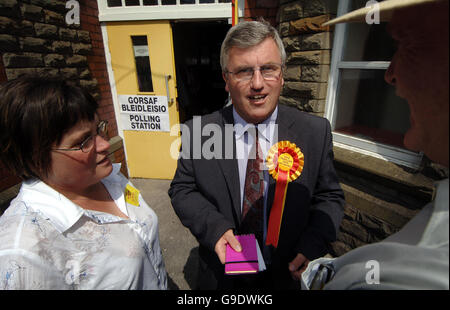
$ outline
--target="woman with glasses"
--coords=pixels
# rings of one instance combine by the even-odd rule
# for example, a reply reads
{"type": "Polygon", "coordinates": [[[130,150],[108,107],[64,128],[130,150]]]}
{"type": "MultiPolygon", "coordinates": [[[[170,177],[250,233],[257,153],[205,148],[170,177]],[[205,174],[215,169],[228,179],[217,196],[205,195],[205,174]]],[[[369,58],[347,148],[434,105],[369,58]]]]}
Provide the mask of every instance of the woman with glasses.
{"type": "Polygon", "coordinates": [[[38,77],[22,77],[0,85],[0,161],[15,174],[24,180],[18,195],[0,218],[0,289],[167,289],[167,278],[159,243],[157,215],[145,202],[137,189],[119,172],[120,165],[112,164],[108,156],[107,122],[100,120],[97,113],[98,105],[92,96],[80,88],[65,81],[38,77]]]}

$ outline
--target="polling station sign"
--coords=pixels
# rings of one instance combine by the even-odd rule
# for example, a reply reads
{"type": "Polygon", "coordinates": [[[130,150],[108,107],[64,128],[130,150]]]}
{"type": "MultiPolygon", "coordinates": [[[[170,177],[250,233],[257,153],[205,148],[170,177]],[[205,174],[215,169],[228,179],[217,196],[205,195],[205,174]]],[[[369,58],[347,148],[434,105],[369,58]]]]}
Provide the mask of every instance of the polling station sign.
{"type": "Polygon", "coordinates": [[[122,126],[124,130],[145,131],[159,131],[170,132],[170,127],[169,112],[167,97],[163,96],[131,95],[119,95],[118,97],[120,108],[122,126]]]}

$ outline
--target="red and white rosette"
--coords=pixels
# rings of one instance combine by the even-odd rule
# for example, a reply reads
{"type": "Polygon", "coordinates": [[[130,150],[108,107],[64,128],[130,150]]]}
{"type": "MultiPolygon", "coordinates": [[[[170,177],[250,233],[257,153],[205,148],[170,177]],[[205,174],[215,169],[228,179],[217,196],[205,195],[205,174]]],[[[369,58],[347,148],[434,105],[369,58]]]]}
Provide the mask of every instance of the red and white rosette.
{"type": "Polygon", "coordinates": [[[304,155],[296,145],[288,141],[280,141],[271,147],[266,158],[267,165],[269,172],[276,181],[276,186],[274,199],[269,218],[268,229],[266,241],[266,245],[271,245],[277,248],[279,236],[288,183],[299,177],[303,169],[304,163],[304,155]]]}

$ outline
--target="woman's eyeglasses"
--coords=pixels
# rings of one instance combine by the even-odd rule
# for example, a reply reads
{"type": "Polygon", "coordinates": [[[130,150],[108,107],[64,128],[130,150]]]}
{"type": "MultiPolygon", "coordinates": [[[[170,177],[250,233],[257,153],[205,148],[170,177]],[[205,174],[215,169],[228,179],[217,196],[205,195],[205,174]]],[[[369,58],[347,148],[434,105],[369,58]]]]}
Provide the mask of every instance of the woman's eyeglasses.
{"type": "Polygon", "coordinates": [[[76,151],[80,150],[85,153],[88,153],[92,148],[94,144],[95,138],[98,134],[99,135],[103,138],[107,138],[107,129],[108,121],[104,120],[105,121],[100,121],[98,125],[97,124],[96,134],[92,135],[91,135],[82,142],[78,148],[56,148],[51,150],[68,151],[76,151]]]}

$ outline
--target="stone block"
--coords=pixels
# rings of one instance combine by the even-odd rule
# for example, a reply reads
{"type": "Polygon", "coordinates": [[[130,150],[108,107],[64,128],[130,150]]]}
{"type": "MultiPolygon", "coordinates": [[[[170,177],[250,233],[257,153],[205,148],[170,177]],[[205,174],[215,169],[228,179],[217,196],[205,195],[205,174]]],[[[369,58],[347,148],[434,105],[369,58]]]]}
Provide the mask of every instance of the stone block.
{"type": "Polygon", "coordinates": [[[35,23],[34,26],[37,38],[38,37],[53,39],[57,39],[59,38],[58,31],[58,27],[54,25],[47,24],[41,23],[35,23]]]}
{"type": "Polygon", "coordinates": [[[295,35],[308,33],[321,32],[329,31],[331,27],[327,26],[323,27],[322,24],[330,20],[330,15],[322,15],[320,16],[312,17],[295,20],[289,22],[289,35],[295,35]]]}
{"type": "Polygon", "coordinates": [[[1,1],[0,2],[0,15],[15,18],[20,18],[20,11],[19,7],[18,2],[17,0],[3,0],[1,1]]]}
{"type": "Polygon", "coordinates": [[[302,68],[301,76],[300,80],[302,81],[311,82],[326,82],[328,81],[329,71],[330,70],[329,65],[303,65],[302,68]]]}
{"type": "Polygon", "coordinates": [[[55,68],[36,68],[36,72],[39,76],[54,77],[59,77],[59,70],[55,68]]]}
{"type": "Polygon", "coordinates": [[[279,13],[280,22],[283,22],[297,19],[301,17],[303,17],[303,6],[302,1],[294,1],[294,2],[284,5],[280,6],[279,13]]]}
{"type": "Polygon", "coordinates": [[[10,53],[6,53],[4,54],[3,55],[3,61],[6,68],[24,68],[39,67],[43,66],[43,61],[42,56],[41,54],[31,53],[16,54],[10,53]]]}
{"type": "Polygon", "coordinates": [[[281,37],[285,37],[289,35],[289,31],[290,23],[288,22],[283,22],[278,25],[278,31],[281,37]]]}
{"type": "Polygon", "coordinates": [[[316,113],[324,113],[325,111],[326,100],[324,99],[316,100],[318,99],[310,99],[307,104],[306,107],[308,111],[316,113]]]}
{"type": "Polygon", "coordinates": [[[279,99],[279,103],[283,105],[294,107],[298,108],[297,103],[298,105],[298,99],[281,95],[280,95],[279,99]]]}
{"type": "Polygon", "coordinates": [[[290,54],[287,58],[287,63],[290,64],[317,65],[326,64],[330,64],[331,60],[330,54],[330,50],[316,50],[314,51],[302,51],[290,53],[290,54]]]}
{"type": "Polygon", "coordinates": [[[74,55],[72,56],[68,56],[66,59],[66,63],[68,67],[81,67],[88,66],[87,58],[86,56],[78,55],[74,55]]]}
{"type": "Polygon", "coordinates": [[[339,231],[337,239],[342,242],[346,244],[352,249],[354,249],[367,244],[368,243],[364,242],[358,238],[347,233],[342,231],[339,231]]]}
{"type": "Polygon", "coordinates": [[[52,11],[48,10],[44,10],[44,19],[45,23],[58,25],[63,26],[66,24],[65,19],[65,15],[52,11]]]}
{"type": "Polygon", "coordinates": [[[60,73],[64,78],[69,79],[75,79],[79,77],[78,74],[78,70],[75,68],[61,68],[60,71],[60,73]]]}
{"type": "Polygon", "coordinates": [[[14,52],[19,50],[20,48],[19,44],[17,41],[17,39],[13,36],[6,34],[0,34],[0,53],[7,52],[14,52]]]}
{"type": "Polygon", "coordinates": [[[283,76],[285,80],[300,80],[301,74],[301,66],[299,65],[296,65],[292,66],[287,66],[286,70],[284,71],[283,76]]]}
{"type": "Polygon", "coordinates": [[[89,69],[80,69],[78,74],[80,79],[89,79],[91,78],[91,74],[89,69]]]}
{"type": "Polygon", "coordinates": [[[282,39],[283,43],[285,47],[286,52],[292,52],[299,51],[301,48],[301,39],[299,36],[295,36],[293,37],[286,37],[282,39]]]}
{"type": "Polygon", "coordinates": [[[22,50],[26,52],[49,53],[47,52],[51,51],[51,47],[45,39],[36,38],[32,37],[25,37],[21,39],[22,50]]]}
{"type": "Polygon", "coordinates": [[[65,28],[60,28],[59,31],[59,36],[61,40],[77,41],[77,30],[73,29],[65,28]]]}
{"type": "Polygon", "coordinates": [[[10,18],[2,16],[0,16],[0,33],[14,34],[15,33],[17,28],[18,28],[18,25],[16,21],[10,18]]]}
{"type": "Polygon", "coordinates": [[[303,16],[305,17],[309,17],[327,14],[333,14],[335,15],[337,11],[337,5],[338,1],[334,0],[303,0],[303,16]]]}
{"type": "Polygon", "coordinates": [[[26,4],[22,4],[20,8],[23,18],[29,20],[33,21],[42,22],[44,21],[43,9],[41,7],[33,5],[26,4]]]}
{"type": "Polygon", "coordinates": [[[72,50],[71,43],[66,41],[54,41],[51,47],[53,52],[63,54],[72,53],[72,50]]]}
{"type": "Polygon", "coordinates": [[[340,226],[340,231],[347,233],[353,236],[366,243],[368,242],[369,238],[369,234],[367,230],[361,225],[357,222],[353,221],[350,221],[346,219],[343,219],[340,226]]]}
{"type": "Polygon", "coordinates": [[[18,23],[18,28],[16,32],[18,35],[23,36],[30,36],[30,37],[35,35],[35,32],[33,23],[30,21],[23,20],[18,23]]]}
{"type": "Polygon", "coordinates": [[[299,82],[285,82],[285,84],[282,92],[283,96],[292,97],[306,98],[313,99],[326,99],[327,87],[327,83],[321,83],[299,82]]]}
{"type": "Polygon", "coordinates": [[[5,70],[6,74],[8,80],[12,80],[17,78],[23,75],[31,75],[36,73],[36,68],[18,68],[10,69],[6,68],[5,70]]]}
{"type": "Polygon", "coordinates": [[[350,205],[349,204],[345,204],[344,209],[344,216],[350,219],[351,220],[356,220],[358,211],[350,205]]]}
{"type": "Polygon", "coordinates": [[[65,66],[65,60],[63,55],[57,54],[49,54],[44,56],[44,62],[46,67],[61,67],[65,66]]]}
{"type": "Polygon", "coordinates": [[[330,49],[332,48],[331,37],[330,32],[321,32],[323,33],[309,34],[301,36],[301,47],[302,51],[313,50],[317,50],[330,49]]]}
{"type": "Polygon", "coordinates": [[[398,204],[385,201],[377,198],[353,187],[340,183],[344,192],[347,203],[351,205],[359,211],[376,218],[398,229],[404,226],[419,210],[411,210],[398,204]]]}
{"type": "Polygon", "coordinates": [[[74,54],[86,55],[90,54],[92,50],[92,46],[91,44],[77,43],[72,43],[72,49],[74,54]]]}
{"type": "Polygon", "coordinates": [[[61,13],[65,13],[66,12],[65,3],[67,1],[57,0],[29,0],[30,3],[38,6],[61,13]]]}
{"type": "Polygon", "coordinates": [[[325,100],[318,100],[305,98],[295,97],[280,96],[279,99],[280,104],[283,104],[289,106],[295,107],[300,110],[305,112],[317,114],[317,115],[322,114],[324,113],[325,100]]]}
{"type": "Polygon", "coordinates": [[[334,257],[338,257],[346,253],[351,250],[353,249],[342,241],[336,241],[331,244],[332,253],[331,253],[334,257]]]}
{"type": "Polygon", "coordinates": [[[96,79],[89,80],[85,80],[81,79],[80,81],[79,79],[80,85],[80,86],[90,92],[95,92],[97,89],[98,83],[96,79]]]}
{"type": "Polygon", "coordinates": [[[90,33],[88,31],[82,30],[77,30],[77,35],[80,42],[85,43],[89,43],[91,42],[90,33]]]}

